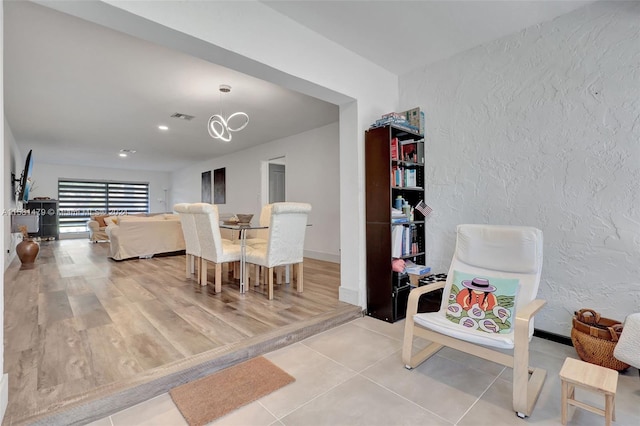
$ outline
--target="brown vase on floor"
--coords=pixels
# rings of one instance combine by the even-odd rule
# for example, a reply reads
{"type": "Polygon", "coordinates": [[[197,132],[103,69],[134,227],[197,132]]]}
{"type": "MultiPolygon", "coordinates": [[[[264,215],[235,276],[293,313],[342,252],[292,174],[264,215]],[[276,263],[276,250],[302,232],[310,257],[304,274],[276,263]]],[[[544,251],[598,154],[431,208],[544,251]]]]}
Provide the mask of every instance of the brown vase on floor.
{"type": "Polygon", "coordinates": [[[31,265],[34,263],[37,256],[39,252],[39,244],[31,240],[24,240],[16,245],[16,252],[18,257],[23,265],[31,265]]]}

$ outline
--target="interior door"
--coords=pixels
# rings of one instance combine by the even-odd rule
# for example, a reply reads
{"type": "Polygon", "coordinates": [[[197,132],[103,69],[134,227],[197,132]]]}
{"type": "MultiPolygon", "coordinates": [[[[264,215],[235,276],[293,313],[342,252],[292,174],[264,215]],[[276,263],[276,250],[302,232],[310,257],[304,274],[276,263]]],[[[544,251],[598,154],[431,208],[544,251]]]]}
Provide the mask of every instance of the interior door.
{"type": "Polygon", "coordinates": [[[269,163],[269,203],[280,202],[284,202],[286,198],[285,193],[285,164],[277,164],[269,163]]]}

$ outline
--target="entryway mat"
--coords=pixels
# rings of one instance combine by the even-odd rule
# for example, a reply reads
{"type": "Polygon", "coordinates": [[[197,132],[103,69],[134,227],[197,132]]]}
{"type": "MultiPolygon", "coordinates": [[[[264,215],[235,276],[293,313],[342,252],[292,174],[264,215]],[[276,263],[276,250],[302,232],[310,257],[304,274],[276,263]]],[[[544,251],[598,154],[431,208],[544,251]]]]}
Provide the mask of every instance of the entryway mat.
{"type": "Polygon", "coordinates": [[[263,357],[257,357],[248,361],[241,363],[192,382],[176,387],[170,391],[170,395],[185,419],[192,426],[199,426],[204,425],[240,407],[256,400],[294,381],[293,377],[263,357]]]}

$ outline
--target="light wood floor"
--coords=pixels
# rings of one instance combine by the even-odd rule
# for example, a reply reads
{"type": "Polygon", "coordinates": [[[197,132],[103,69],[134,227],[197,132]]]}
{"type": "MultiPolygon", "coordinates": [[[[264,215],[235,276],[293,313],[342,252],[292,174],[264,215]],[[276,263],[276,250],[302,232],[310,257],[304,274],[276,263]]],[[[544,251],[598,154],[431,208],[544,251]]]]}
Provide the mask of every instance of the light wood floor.
{"type": "MultiPolygon", "coordinates": [[[[304,261],[304,293],[299,293],[290,285],[276,285],[274,300],[269,301],[259,287],[241,296],[237,280],[226,277],[220,294],[213,293],[213,283],[205,287],[184,276],[185,255],[167,256],[116,262],[107,258],[108,243],[92,244],[85,240],[43,241],[34,269],[22,269],[17,258],[5,272],[4,367],[9,376],[9,404],[3,424],[20,424],[59,411],[90,398],[103,397],[112,391],[147,382],[167,372],[176,372],[183,366],[192,367],[210,355],[245,349],[243,342],[274,335],[280,330],[290,333],[295,327],[336,311],[358,308],[338,301],[339,265],[310,259],[304,261]]],[[[208,274],[211,281],[215,277],[211,269],[208,274]]],[[[282,345],[292,343],[281,337],[282,345]]],[[[233,358],[239,360],[247,354],[233,358]]]]}

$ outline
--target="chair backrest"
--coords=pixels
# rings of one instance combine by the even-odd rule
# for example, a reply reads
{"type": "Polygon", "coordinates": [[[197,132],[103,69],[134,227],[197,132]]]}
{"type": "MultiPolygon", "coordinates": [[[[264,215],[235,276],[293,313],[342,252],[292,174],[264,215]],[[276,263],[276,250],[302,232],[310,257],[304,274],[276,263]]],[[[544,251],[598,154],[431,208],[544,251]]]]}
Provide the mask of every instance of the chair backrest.
{"type": "Polygon", "coordinates": [[[194,215],[189,212],[189,203],[180,203],[174,205],[173,209],[178,213],[182,227],[185,243],[186,253],[199,257],[201,254],[201,250],[196,227],[194,215]]]}
{"type": "Polygon", "coordinates": [[[303,261],[304,253],[304,242],[307,224],[308,215],[311,210],[311,205],[306,203],[283,202],[271,204],[271,214],[269,224],[269,234],[267,242],[267,252],[266,250],[267,263],[269,267],[288,264],[299,263],[303,261]]]}
{"type": "Polygon", "coordinates": [[[188,206],[188,212],[193,214],[195,224],[201,252],[201,257],[214,262],[218,262],[218,257],[223,255],[223,247],[219,224],[219,218],[218,209],[216,205],[205,203],[193,203],[188,206]]]}
{"type": "MultiPolygon", "coordinates": [[[[273,204],[267,204],[263,206],[260,214],[259,223],[260,226],[270,226],[272,208],[273,204]]],[[[269,236],[269,229],[260,229],[256,231],[256,237],[261,239],[268,240],[269,236]]]]}
{"type": "Polygon", "coordinates": [[[454,271],[484,277],[518,279],[520,284],[515,301],[515,311],[536,298],[540,281],[542,265],[543,241],[542,231],[532,227],[488,225],[465,224],[457,226],[457,235],[455,251],[449,271],[445,288],[440,312],[444,313],[446,309],[453,284],[461,284],[453,282],[454,271]]]}

